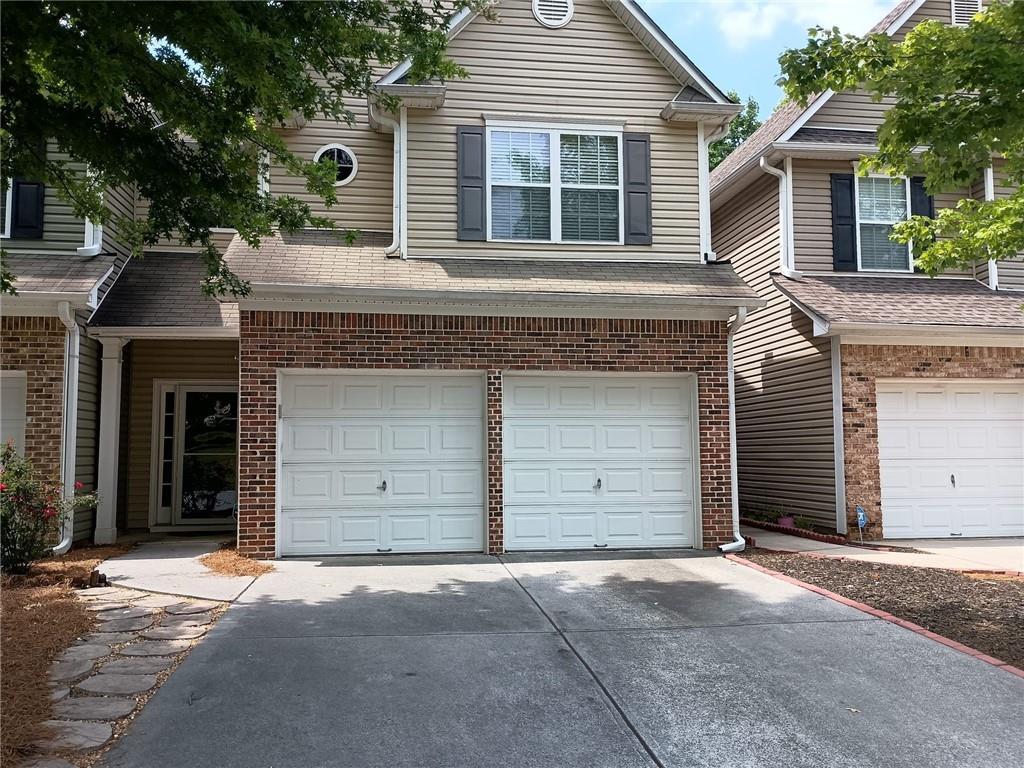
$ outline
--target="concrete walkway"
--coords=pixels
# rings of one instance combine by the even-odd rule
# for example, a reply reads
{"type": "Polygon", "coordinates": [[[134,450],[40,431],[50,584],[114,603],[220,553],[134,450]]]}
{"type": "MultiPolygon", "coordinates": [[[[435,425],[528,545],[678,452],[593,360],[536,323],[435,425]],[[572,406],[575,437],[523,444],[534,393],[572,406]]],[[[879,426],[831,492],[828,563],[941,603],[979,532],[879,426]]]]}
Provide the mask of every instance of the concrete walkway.
{"type": "Polygon", "coordinates": [[[933,539],[891,540],[876,543],[898,547],[918,549],[920,553],[878,551],[867,548],[830,544],[752,527],[743,526],[740,531],[744,537],[754,537],[757,547],[784,552],[798,552],[872,562],[931,568],[990,571],[1024,571],[1024,538],[937,540],[933,539]]]}
{"type": "Polygon", "coordinates": [[[142,543],[124,555],[105,561],[100,568],[111,584],[131,589],[227,602],[237,599],[254,581],[255,577],[231,577],[214,573],[199,561],[200,556],[216,551],[222,540],[188,540],[159,541],[142,543]]]}
{"type": "Polygon", "coordinates": [[[108,768],[328,766],[335,768],[480,768],[497,765],[524,768],[671,768],[714,766],[1006,768],[1024,766],[1024,744],[1017,736],[1024,711],[1024,679],[902,628],[726,559],[694,553],[607,553],[500,557],[369,557],[279,562],[236,601],[151,700],[104,760],[108,768]]]}

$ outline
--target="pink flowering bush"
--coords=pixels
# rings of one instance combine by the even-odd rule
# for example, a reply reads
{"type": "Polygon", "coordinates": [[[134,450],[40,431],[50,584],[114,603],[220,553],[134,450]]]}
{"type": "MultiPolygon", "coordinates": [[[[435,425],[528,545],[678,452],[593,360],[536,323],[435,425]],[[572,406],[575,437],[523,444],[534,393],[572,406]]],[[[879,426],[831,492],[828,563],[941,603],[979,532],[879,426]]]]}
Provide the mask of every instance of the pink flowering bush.
{"type": "MultiPolygon", "coordinates": [[[[3,448],[0,458],[0,568],[7,573],[26,573],[32,562],[44,556],[55,543],[63,522],[75,509],[92,507],[96,501],[95,495],[77,493],[71,498],[65,498],[61,484],[41,477],[27,459],[17,454],[12,444],[8,443],[3,448]]],[[[82,489],[82,483],[75,483],[76,492],[82,489]]]]}

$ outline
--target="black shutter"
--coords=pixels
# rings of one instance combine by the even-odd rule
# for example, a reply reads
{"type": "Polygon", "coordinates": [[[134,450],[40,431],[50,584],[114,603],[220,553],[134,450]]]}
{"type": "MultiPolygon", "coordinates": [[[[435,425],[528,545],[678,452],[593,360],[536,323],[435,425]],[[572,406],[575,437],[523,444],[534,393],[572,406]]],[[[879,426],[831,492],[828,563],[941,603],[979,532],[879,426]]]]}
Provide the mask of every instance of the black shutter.
{"type": "Polygon", "coordinates": [[[910,202],[911,214],[935,218],[934,198],[927,193],[924,186],[924,177],[917,177],[910,178],[910,202]]]}
{"type": "Polygon", "coordinates": [[[624,242],[628,245],[651,245],[652,239],[650,137],[648,134],[626,133],[623,137],[624,220],[624,242]]]}
{"type": "Polygon", "coordinates": [[[486,196],[486,140],[485,129],[480,126],[458,126],[457,131],[457,239],[479,241],[486,240],[487,203],[486,196]]]}
{"type": "Polygon", "coordinates": [[[43,235],[43,223],[45,188],[41,182],[33,182],[15,179],[12,184],[11,239],[41,239],[43,235]]]}
{"type": "Polygon", "coordinates": [[[855,206],[855,187],[853,174],[831,174],[832,231],[833,247],[833,271],[857,271],[857,228],[855,206]]]}

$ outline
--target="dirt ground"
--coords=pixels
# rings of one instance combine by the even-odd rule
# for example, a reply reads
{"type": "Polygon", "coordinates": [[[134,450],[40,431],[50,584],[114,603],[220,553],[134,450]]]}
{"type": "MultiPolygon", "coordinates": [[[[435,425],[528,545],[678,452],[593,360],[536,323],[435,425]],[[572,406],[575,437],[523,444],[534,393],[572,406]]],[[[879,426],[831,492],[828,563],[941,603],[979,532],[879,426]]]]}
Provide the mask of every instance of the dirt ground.
{"type": "Polygon", "coordinates": [[[230,576],[260,576],[269,572],[273,571],[273,565],[267,562],[252,559],[238,554],[235,547],[232,543],[215,552],[203,556],[199,560],[207,567],[219,574],[230,576]]]}
{"type": "Polygon", "coordinates": [[[0,727],[0,764],[14,766],[20,759],[22,748],[41,737],[40,723],[50,717],[51,707],[48,671],[54,659],[77,638],[89,631],[94,626],[94,618],[74,596],[72,586],[87,584],[90,572],[103,560],[124,553],[128,546],[76,548],[60,558],[50,558],[34,564],[27,575],[4,576],[0,585],[0,727]]]}
{"type": "Polygon", "coordinates": [[[812,557],[798,554],[778,554],[752,549],[740,555],[758,564],[888,612],[1018,667],[1024,667],[1024,580],[997,575],[965,574],[955,571],[812,557]]]}

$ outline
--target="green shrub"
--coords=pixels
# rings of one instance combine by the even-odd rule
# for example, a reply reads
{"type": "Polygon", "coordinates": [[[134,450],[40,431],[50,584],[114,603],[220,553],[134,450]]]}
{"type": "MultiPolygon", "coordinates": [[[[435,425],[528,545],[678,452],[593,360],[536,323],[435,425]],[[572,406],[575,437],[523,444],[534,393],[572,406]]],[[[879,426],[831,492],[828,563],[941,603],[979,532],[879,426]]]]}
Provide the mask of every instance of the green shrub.
{"type": "Polygon", "coordinates": [[[77,494],[82,484],[76,483],[76,495],[65,499],[61,483],[42,478],[35,470],[30,461],[17,453],[9,442],[4,446],[0,455],[0,567],[6,573],[26,573],[33,562],[47,554],[68,515],[72,515],[75,509],[92,507],[97,499],[94,494],[77,494]]]}

